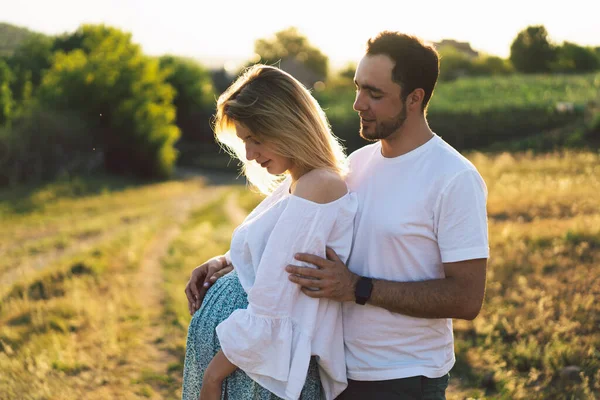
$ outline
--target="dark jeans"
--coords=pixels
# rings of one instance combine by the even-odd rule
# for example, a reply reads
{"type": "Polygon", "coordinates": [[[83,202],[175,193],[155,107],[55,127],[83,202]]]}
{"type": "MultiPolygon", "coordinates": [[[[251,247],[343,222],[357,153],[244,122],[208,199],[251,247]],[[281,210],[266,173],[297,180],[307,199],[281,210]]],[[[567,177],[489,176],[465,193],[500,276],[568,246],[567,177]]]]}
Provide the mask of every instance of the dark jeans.
{"type": "Polygon", "coordinates": [[[335,400],[446,400],[445,392],[448,385],[449,375],[447,374],[439,378],[429,378],[421,376],[390,380],[380,381],[357,381],[349,380],[347,389],[335,400]]]}

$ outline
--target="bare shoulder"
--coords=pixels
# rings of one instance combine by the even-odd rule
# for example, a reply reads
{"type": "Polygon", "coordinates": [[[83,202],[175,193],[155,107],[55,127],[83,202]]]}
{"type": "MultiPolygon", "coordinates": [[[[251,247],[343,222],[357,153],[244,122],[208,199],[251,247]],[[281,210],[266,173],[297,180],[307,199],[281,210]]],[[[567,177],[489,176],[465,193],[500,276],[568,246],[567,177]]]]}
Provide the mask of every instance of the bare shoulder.
{"type": "Polygon", "coordinates": [[[303,175],[298,181],[293,191],[294,195],[316,203],[324,204],[335,201],[347,194],[348,190],[343,178],[336,173],[332,171],[321,169],[315,169],[303,175]]]}

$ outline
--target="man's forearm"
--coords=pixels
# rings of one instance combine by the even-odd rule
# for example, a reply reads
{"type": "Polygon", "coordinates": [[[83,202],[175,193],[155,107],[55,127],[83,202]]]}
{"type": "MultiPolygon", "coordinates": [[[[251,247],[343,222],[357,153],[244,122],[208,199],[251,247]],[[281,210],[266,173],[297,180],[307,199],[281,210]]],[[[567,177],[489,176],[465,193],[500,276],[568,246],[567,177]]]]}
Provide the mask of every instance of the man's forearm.
{"type": "Polygon", "coordinates": [[[390,311],[420,318],[455,318],[471,320],[477,316],[482,303],[474,299],[468,288],[451,278],[440,279],[412,282],[397,282],[374,279],[372,293],[368,304],[384,308],[390,311]]]}
{"type": "MultiPolygon", "coordinates": [[[[377,279],[373,279],[373,286],[368,304],[386,309],[390,311],[420,318],[457,318],[470,320],[477,316],[482,306],[485,289],[487,259],[483,258],[443,263],[445,278],[413,282],[396,282],[377,279]]],[[[286,267],[290,281],[300,285],[307,296],[315,298],[327,298],[338,302],[356,301],[356,287],[361,277],[350,271],[334,252],[329,261],[310,254],[301,253],[296,255],[297,260],[313,264],[319,268],[300,267],[291,264],[286,267]],[[313,287],[319,288],[315,291],[308,289],[313,287]]]]}

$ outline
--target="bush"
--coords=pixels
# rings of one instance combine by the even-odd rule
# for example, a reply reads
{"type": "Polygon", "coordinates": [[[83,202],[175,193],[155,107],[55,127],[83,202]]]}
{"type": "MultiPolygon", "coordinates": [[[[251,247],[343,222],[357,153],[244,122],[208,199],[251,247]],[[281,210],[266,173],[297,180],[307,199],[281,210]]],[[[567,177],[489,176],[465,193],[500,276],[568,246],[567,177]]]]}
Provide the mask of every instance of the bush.
{"type": "Polygon", "coordinates": [[[12,122],[11,126],[0,129],[0,186],[12,185],[28,182],[38,182],[62,176],[67,176],[89,172],[100,168],[103,155],[92,147],[92,136],[86,123],[77,115],[63,111],[49,110],[44,110],[38,107],[34,107],[17,118],[12,122]]]}
{"type": "Polygon", "coordinates": [[[13,79],[13,75],[11,71],[4,61],[0,59],[0,126],[8,122],[12,115],[14,106],[14,102],[12,92],[10,86],[13,79]]]}
{"type": "Polygon", "coordinates": [[[52,109],[70,110],[77,113],[92,129],[94,147],[102,149],[106,171],[118,174],[134,174],[144,177],[168,177],[172,172],[177,154],[174,145],[181,133],[175,124],[175,109],[173,105],[174,90],[166,81],[166,73],[160,69],[158,60],[144,56],[139,46],[131,42],[131,36],[116,29],[103,26],[84,26],[73,35],[81,36],[82,47],[66,53],[59,51],[55,53],[53,66],[46,74],[38,91],[39,98],[43,105],[52,109]]]}
{"type": "Polygon", "coordinates": [[[568,42],[564,42],[564,44],[557,48],[557,59],[551,68],[558,72],[571,72],[578,73],[594,71],[600,69],[600,58],[595,53],[594,49],[583,47],[573,43],[568,42]]]}
{"type": "Polygon", "coordinates": [[[439,79],[442,81],[449,81],[463,76],[467,76],[472,73],[473,67],[471,57],[452,47],[448,46],[440,49],[440,72],[439,79]]]}
{"type": "Polygon", "coordinates": [[[172,56],[164,56],[159,59],[160,68],[167,74],[166,80],[175,90],[174,105],[176,109],[176,122],[181,132],[181,139],[189,141],[200,141],[206,143],[213,143],[214,139],[213,133],[210,123],[210,118],[214,112],[215,104],[215,95],[210,72],[194,61],[172,56]]]}
{"type": "Polygon", "coordinates": [[[482,148],[494,143],[509,141],[526,137],[551,129],[569,124],[577,120],[582,115],[575,113],[560,113],[549,107],[530,106],[532,107],[506,107],[499,109],[474,110],[440,111],[432,109],[428,116],[428,120],[432,130],[442,136],[445,140],[459,150],[482,148]]]}
{"type": "Polygon", "coordinates": [[[509,60],[503,59],[499,57],[495,56],[482,55],[475,58],[472,62],[472,75],[478,76],[493,75],[506,75],[510,74],[514,72],[514,68],[509,60]]]}
{"type": "Polygon", "coordinates": [[[520,32],[511,44],[510,55],[510,59],[516,70],[525,73],[536,73],[549,72],[553,63],[556,59],[556,47],[549,41],[547,29],[542,25],[530,26],[520,32]]]}

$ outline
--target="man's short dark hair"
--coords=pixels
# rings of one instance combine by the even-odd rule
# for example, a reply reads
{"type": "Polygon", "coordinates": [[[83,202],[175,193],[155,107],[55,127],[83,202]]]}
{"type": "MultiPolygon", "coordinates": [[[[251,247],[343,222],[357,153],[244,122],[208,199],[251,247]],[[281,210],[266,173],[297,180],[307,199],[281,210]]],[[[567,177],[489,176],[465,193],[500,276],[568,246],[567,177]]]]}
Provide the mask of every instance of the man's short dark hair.
{"type": "Polygon", "coordinates": [[[391,58],[395,64],[392,73],[392,80],[400,85],[402,99],[406,101],[407,95],[418,88],[422,88],[425,93],[422,109],[426,109],[435,87],[439,73],[439,55],[434,47],[426,44],[419,38],[397,32],[383,31],[375,37],[368,40],[366,54],[371,55],[384,54],[391,58]]]}

